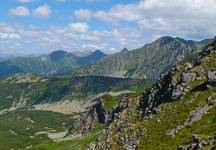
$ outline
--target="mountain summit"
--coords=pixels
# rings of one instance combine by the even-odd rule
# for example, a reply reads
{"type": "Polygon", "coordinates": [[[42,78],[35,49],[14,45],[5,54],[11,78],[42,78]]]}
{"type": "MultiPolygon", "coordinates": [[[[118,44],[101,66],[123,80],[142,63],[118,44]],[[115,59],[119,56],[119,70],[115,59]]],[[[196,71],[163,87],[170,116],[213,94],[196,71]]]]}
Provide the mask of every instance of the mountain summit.
{"type": "Polygon", "coordinates": [[[95,51],[89,55],[84,57],[81,57],[81,58],[77,60],[77,64],[82,65],[91,64],[96,62],[96,61],[101,59],[105,57],[106,56],[108,56],[106,54],[99,50],[97,50],[95,51]]]}

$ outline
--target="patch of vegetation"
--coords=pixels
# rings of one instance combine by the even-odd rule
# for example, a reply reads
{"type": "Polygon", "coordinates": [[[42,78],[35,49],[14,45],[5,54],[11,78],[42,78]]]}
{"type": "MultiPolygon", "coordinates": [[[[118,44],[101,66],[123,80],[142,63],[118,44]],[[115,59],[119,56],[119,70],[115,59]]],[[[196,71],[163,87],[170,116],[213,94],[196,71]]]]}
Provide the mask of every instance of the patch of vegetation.
{"type": "Polygon", "coordinates": [[[102,98],[103,103],[108,111],[110,112],[114,106],[117,106],[118,102],[118,100],[114,97],[110,95],[107,94],[101,97],[101,100],[102,98]]]}
{"type": "Polygon", "coordinates": [[[3,115],[0,116],[0,149],[5,150],[15,148],[24,148],[31,145],[36,145],[43,142],[48,141],[46,142],[50,142],[53,141],[46,136],[45,134],[37,135],[38,132],[48,131],[59,132],[67,130],[73,123],[73,116],[71,115],[63,115],[63,114],[46,111],[34,111],[24,110],[20,110],[14,112],[3,115]]]}
{"type": "Polygon", "coordinates": [[[105,127],[104,125],[100,125],[99,127],[91,131],[87,136],[77,139],[69,141],[61,142],[57,143],[53,142],[44,142],[40,144],[33,146],[30,150],[61,150],[82,150],[86,149],[87,145],[97,139],[101,132],[105,127]]]}

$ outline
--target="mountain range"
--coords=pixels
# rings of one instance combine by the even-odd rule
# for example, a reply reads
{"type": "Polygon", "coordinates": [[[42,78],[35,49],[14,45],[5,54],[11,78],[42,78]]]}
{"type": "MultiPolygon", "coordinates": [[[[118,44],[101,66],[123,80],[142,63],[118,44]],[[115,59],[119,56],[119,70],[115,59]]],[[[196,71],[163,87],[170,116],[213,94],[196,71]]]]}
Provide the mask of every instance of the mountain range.
{"type": "Polygon", "coordinates": [[[68,53],[68,52],[62,50],[58,50],[51,53],[47,55],[36,56],[28,57],[18,57],[10,59],[7,60],[0,63],[0,69],[1,67],[0,76],[8,75],[16,73],[32,73],[44,75],[48,75],[67,70],[70,70],[79,66],[93,63],[107,55],[98,50],[94,52],[87,56],[81,57],[76,55],[72,53],[68,53]]]}
{"type": "Polygon", "coordinates": [[[160,74],[166,73],[170,68],[178,63],[182,60],[190,56],[203,46],[212,42],[212,39],[208,39],[198,42],[190,40],[189,41],[179,38],[173,38],[168,36],[160,38],[153,42],[149,44],[147,44],[140,48],[130,51],[125,49],[120,52],[116,54],[110,55],[100,60],[95,63],[78,68],[74,69],[71,73],[68,73],[68,76],[89,75],[112,76],[113,77],[122,77],[145,78],[149,78],[154,79],[158,78],[160,74]]]}
{"type": "Polygon", "coordinates": [[[195,53],[205,45],[211,43],[213,39],[206,39],[198,42],[190,40],[186,40],[179,38],[175,38],[166,36],[158,39],[149,44],[147,44],[140,48],[130,51],[126,48],[121,51],[121,52],[109,55],[105,54],[99,50],[97,50],[86,56],[78,56],[72,53],[69,53],[62,50],[55,51],[47,55],[36,56],[28,57],[20,57],[9,59],[0,63],[0,67],[2,68],[0,72],[0,76],[8,75],[15,73],[31,73],[45,75],[51,75],[63,77],[84,76],[104,76],[117,77],[144,78],[157,79],[159,75],[167,72],[171,67],[175,65],[182,60],[187,58],[195,53]]]}

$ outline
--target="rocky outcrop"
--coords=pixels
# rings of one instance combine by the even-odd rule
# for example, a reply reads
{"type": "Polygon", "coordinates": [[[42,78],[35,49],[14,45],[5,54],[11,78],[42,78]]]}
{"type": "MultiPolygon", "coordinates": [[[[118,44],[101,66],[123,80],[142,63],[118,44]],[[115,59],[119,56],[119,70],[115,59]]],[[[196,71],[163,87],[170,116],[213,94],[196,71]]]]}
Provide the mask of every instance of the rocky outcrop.
{"type": "MultiPolygon", "coordinates": [[[[187,145],[178,147],[177,150],[191,150],[189,149],[196,150],[200,150],[208,146],[211,146],[216,145],[216,137],[211,137],[207,139],[203,139],[199,137],[199,136],[195,134],[194,136],[193,134],[193,138],[187,145]]],[[[210,149],[213,150],[214,150],[214,148],[210,149]]]]}
{"type": "Polygon", "coordinates": [[[91,129],[95,128],[94,125],[99,124],[105,124],[107,121],[107,112],[104,108],[102,103],[100,102],[98,103],[94,106],[90,110],[87,114],[82,115],[80,120],[81,122],[81,134],[84,135],[88,134],[91,130],[91,129]]]}
{"type": "Polygon", "coordinates": [[[19,73],[17,74],[16,74],[13,76],[8,77],[6,80],[7,81],[11,83],[11,84],[16,83],[16,84],[25,83],[33,83],[44,82],[48,80],[48,79],[45,78],[41,76],[32,74],[30,73],[25,74],[19,73]]]}
{"type": "Polygon", "coordinates": [[[80,132],[82,135],[86,135],[87,134],[93,129],[98,127],[98,125],[105,125],[107,126],[112,123],[115,119],[119,118],[119,113],[121,112],[128,107],[128,105],[129,101],[127,97],[131,94],[123,94],[115,98],[119,101],[117,105],[113,107],[111,111],[109,111],[105,105],[106,105],[103,100],[102,98],[103,96],[95,100],[97,103],[92,106],[91,107],[88,112],[82,114],[79,120],[77,122],[76,120],[75,126],[72,126],[68,131],[68,132],[66,136],[68,136],[75,133],[76,128],[80,128],[80,132]]]}
{"type": "Polygon", "coordinates": [[[209,84],[215,85],[216,83],[216,70],[212,70],[207,73],[208,75],[208,80],[209,84]]]}
{"type": "Polygon", "coordinates": [[[177,136],[176,135],[180,130],[190,126],[194,123],[202,119],[202,117],[203,117],[208,114],[208,113],[211,109],[215,108],[216,104],[216,99],[215,95],[216,97],[215,93],[214,95],[210,97],[206,100],[206,104],[203,106],[198,107],[194,110],[190,112],[190,116],[189,117],[184,123],[185,124],[180,125],[173,129],[169,130],[167,134],[172,136],[173,137],[177,136]]]}
{"type": "Polygon", "coordinates": [[[181,77],[182,82],[187,83],[191,82],[195,80],[196,80],[197,75],[195,74],[197,73],[183,73],[181,77]]]}
{"type": "Polygon", "coordinates": [[[102,134],[95,142],[88,145],[88,149],[91,150],[102,150],[100,149],[108,150],[112,149],[117,145],[121,147],[120,149],[129,150],[136,150],[140,142],[140,139],[146,132],[145,128],[138,128],[133,124],[131,119],[134,119],[138,117],[137,114],[139,114],[139,110],[136,110],[138,103],[138,98],[134,99],[130,97],[129,97],[127,101],[127,108],[118,113],[117,118],[113,120],[113,122],[105,129],[104,129],[102,134]]]}
{"type": "Polygon", "coordinates": [[[129,100],[127,96],[128,95],[125,95],[118,97],[120,101],[119,105],[117,106],[110,112],[109,117],[107,120],[107,125],[109,125],[113,120],[118,118],[118,114],[128,107],[129,101],[129,100]]]}

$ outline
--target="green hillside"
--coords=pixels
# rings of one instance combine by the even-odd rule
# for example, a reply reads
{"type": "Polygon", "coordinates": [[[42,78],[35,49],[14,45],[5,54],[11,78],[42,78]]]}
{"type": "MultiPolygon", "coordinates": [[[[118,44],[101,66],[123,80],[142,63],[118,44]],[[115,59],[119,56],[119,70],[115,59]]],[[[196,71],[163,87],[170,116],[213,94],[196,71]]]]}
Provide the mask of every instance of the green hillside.
{"type": "Polygon", "coordinates": [[[51,53],[47,55],[23,57],[17,57],[9,59],[5,61],[0,62],[0,68],[1,68],[0,72],[0,76],[10,75],[16,73],[31,73],[45,75],[49,75],[54,74],[60,72],[64,72],[64,71],[73,69],[80,66],[90,64],[96,62],[96,61],[101,59],[107,55],[98,50],[94,52],[93,52],[87,56],[80,57],[72,53],[67,52],[62,50],[58,50],[51,53]]]}
{"type": "Polygon", "coordinates": [[[68,78],[64,79],[54,78],[49,78],[37,75],[31,74],[18,74],[7,77],[0,78],[0,110],[12,107],[22,108],[26,106],[31,106],[36,104],[58,102],[56,101],[73,100],[83,100],[90,96],[100,93],[112,91],[130,90],[135,91],[139,91],[149,86],[152,83],[145,80],[133,79],[127,79],[104,77],[96,77],[92,76],[80,77],[68,78]]]}

